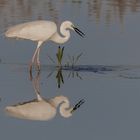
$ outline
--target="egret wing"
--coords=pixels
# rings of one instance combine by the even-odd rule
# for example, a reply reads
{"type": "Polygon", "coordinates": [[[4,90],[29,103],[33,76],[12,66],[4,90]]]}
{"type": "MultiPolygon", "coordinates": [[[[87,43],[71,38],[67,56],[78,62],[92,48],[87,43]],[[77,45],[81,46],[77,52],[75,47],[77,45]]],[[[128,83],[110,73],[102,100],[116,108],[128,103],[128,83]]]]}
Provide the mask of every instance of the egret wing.
{"type": "Polygon", "coordinates": [[[8,29],[5,33],[6,36],[9,37],[13,37],[18,38],[27,39],[35,41],[45,41],[51,37],[57,30],[56,24],[54,22],[48,21],[38,20],[40,21],[36,21],[24,23],[16,25],[8,29]]]}
{"type": "Polygon", "coordinates": [[[53,118],[56,114],[56,109],[50,104],[42,100],[43,101],[30,101],[30,102],[17,105],[11,106],[7,106],[5,110],[6,110],[6,114],[7,113],[11,116],[18,118],[32,120],[49,120],[53,118]]]}

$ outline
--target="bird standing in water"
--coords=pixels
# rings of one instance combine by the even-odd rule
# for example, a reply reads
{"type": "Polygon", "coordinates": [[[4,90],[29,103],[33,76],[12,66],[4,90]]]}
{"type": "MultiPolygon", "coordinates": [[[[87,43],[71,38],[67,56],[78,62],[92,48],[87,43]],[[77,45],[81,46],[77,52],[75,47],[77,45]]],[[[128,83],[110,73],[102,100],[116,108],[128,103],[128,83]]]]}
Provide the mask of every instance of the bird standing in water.
{"type": "Polygon", "coordinates": [[[38,20],[38,21],[27,22],[25,23],[19,24],[9,28],[5,33],[5,35],[6,37],[15,38],[27,39],[38,42],[37,43],[37,47],[33,55],[30,66],[30,71],[32,71],[32,67],[33,65],[37,66],[37,69],[40,70],[40,62],[39,57],[41,45],[45,42],[50,40],[58,44],[62,44],[68,41],[70,37],[70,31],[68,30],[73,30],[77,33],[82,37],[83,37],[86,35],[76,27],[74,25],[71,21],[65,21],[61,24],[60,29],[61,36],[58,32],[57,27],[55,23],[51,21],[42,20],[38,20]]]}

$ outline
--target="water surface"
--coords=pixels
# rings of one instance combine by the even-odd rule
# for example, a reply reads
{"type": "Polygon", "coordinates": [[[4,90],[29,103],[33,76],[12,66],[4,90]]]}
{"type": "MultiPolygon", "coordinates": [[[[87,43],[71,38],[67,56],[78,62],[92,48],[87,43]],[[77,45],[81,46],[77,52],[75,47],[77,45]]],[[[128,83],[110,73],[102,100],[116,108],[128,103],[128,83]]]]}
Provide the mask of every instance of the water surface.
{"type": "Polygon", "coordinates": [[[140,102],[139,103],[140,95],[139,93],[140,89],[140,54],[139,40],[140,32],[140,1],[138,0],[80,0],[41,0],[43,1],[32,0],[28,1],[24,0],[13,0],[9,1],[5,0],[0,0],[0,30],[1,34],[0,41],[0,81],[1,95],[0,109],[1,137],[3,139],[56,139],[82,139],[112,140],[136,139],[140,138],[139,134],[140,126],[140,114],[139,110],[140,102]],[[38,19],[54,20],[60,27],[61,22],[65,20],[70,20],[79,27],[82,31],[86,33],[86,37],[82,39],[74,33],[71,33],[71,38],[67,43],[63,45],[65,47],[64,56],[62,63],[64,66],[69,60],[69,56],[76,56],[83,53],[78,62],[72,67],[67,67],[63,66],[61,71],[59,71],[55,64],[48,58],[48,54],[56,61],[56,54],[58,45],[50,42],[43,44],[40,57],[42,66],[39,83],[41,96],[47,99],[57,96],[62,95],[67,97],[73,107],[80,99],[85,99],[86,102],[69,118],[64,118],[60,115],[58,109],[55,118],[49,121],[32,121],[19,119],[11,117],[5,114],[4,109],[7,106],[32,100],[36,98],[32,82],[30,79],[28,69],[28,65],[37,44],[27,40],[15,40],[7,39],[3,36],[3,32],[10,26],[27,21],[37,20],[38,19]]]}

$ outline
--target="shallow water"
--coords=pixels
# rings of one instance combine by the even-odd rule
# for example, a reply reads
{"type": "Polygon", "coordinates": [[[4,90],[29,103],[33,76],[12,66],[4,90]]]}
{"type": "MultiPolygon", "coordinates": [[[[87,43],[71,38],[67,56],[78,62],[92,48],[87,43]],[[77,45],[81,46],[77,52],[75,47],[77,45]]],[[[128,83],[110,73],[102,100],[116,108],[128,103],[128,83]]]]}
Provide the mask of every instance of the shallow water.
{"type": "Polygon", "coordinates": [[[0,0],[0,30],[1,34],[0,41],[0,81],[1,95],[0,109],[1,139],[47,139],[83,139],[110,140],[139,139],[140,121],[139,122],[140,114],[139,110],[140,102],[139,103],[140,96],[140,68],[139,55],[140,49],[139,45],[140,27],[140,1],[138,0],[80,0],[44,0],[40,1],[34,0],[13,0],[9,1],[5,0],[0,0]],[[46,121],[33,121],[15,118],[7,115],[4,110],[6,106],[7,106],[30,101],[36,98],[33,81],[36,77],[37,72],[33,72],[33,79],[31,82],[31,77],[28,71],[28,64],[35,49],[36,44],[27,40],[20,40],[8,39],[3,36],[3,32],[10,26],[27,21],[37,20],[36,19],[54,20],[59,26],[63,20],[72,20],[87,36],[83,39],[79,38],[75,33],[71,32],[71,39],[63,45],[65,48],[64,53],[64,57],[62,62],[63,66],[61,70],[56,67],[56,63],[49,59],[49,56],[56,61],[56,54],[58,45],[50,42],[43,44],[40,57],[42,66],[37,83],[40,89],[40,93],[43,98],[49,99],[57,96],[62,95],[68,98],[72,106],[82,99],[84,99],[85,103],[81,105],[81,107],[74,112],[72,117],[66,119],[61,116],[58,108],[56,116],[52,120],[46,121]],[[72,66],[73,57],[76,58],[81,52],[82,55],[77,63],[72,66]],[[70,67],[65,65],[69,63],[70,67]]]}

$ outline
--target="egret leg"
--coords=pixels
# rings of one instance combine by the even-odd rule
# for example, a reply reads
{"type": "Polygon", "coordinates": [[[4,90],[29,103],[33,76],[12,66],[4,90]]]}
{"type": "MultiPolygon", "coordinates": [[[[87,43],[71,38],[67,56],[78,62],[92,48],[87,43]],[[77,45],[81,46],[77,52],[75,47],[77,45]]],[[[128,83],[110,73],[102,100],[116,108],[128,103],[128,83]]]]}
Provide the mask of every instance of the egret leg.
{"type": "Polygon", "coordinates": [[[40,87],[39,82],[40,84],[39,80],[40,82],[40,72],[38,71],[35,77],[34,77],[32,82],[33,86],[34,89],[37,97],[37,100],[40,101],[42,100],[42,98],[40,94],[40,87]]]}
{"type": "Polygon", "coordinates": [[[30,63],[29,68],[30,73],[32,73],[32,69],[34,62],[37,51],[37,47],[33,55],[32,59],[30,63]]]}
{"type": "Polygon", "coordinates": [[[30,73],[32,72],[32,68],[35,61],[34,61],[36,56],[37,50],[38,49],[37,47],[34,53],[29,67],[30,73]]]}
{"type": "Polygon", "coordinates": [[[40,62],[39,62],[39,58],[37,58],[37,53],[38,53],[38,50],[40,52],[40,47],[43,42],[42,41],[39,41],[37,45],[37,47],[33,55],[32,60],[31,60],[30,68],[29,69],[30,69],[30,73],[32,71],[32,66],[33,66],[33,64],[35,65],[35,63],[38,63],[36,64],[37,65],[38,70],[40,70],[40,62]],[[38,59],[38,60],[37,59],[38,59]],[[38,61],[38,62],[37,61],[38,61]],[[39,63],[38,62],[39,62],[39,63]]]}
{"type": "Polygon", "coordinates": [[[39,46],[36,57],[36,62],[38,70],[40,70],[40,63],[39,56],[40,52],[40,48],[39,46]]]}

